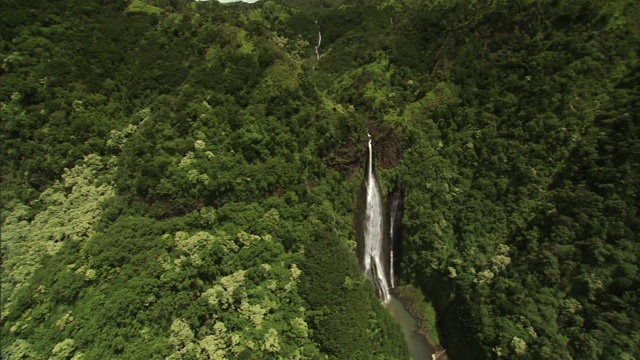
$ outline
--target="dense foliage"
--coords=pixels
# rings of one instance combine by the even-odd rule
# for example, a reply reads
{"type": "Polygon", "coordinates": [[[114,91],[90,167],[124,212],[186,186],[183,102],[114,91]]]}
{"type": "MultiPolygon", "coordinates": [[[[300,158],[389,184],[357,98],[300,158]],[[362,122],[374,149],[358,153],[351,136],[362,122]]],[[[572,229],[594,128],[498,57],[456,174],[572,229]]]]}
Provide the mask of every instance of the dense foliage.
{"type": "Polygon", "coordinates": [[[639,244],[640,132],[638,125],[638,63],[640,7],[632,2],[525,1],[504,3],[456,2],[422,11],[423,4],[405,4],[415,14],[395,23],[394,34],[406,33],[423,40],[415,46],[427,61],[415,65],[404,56],[405,44],[394,38],[384,56],[349,74],[352,85],[368,73],[374,79],[348,98],[364,100],[366,108],[379,110],[376,115],[402,132],[406,142],[404,156],[399,166],[388,173],[389,179],[396,179],[406,192],[406,272],[437,298],[452,357],[568,359],[634,358],[640,355],[639,271],[639,244]]]}
{"type": "Polygon", "coordinates": [[[2,45],[2,222],[2,358],[130,358],[212,359],[229,358],[407,358],[407,351],[400,330],[383,308],[356,263],[352,223],[356,184],[324,163],[338,145],[364,136],[367,123],[318,91],[309,78],[311,48],[301,34],[288,38],[274,31],[298,11],[270,2],[254,6],[188,2],[134,2],[3,2],[2,45]]]}
{"type": "Polygon", "coordinates": [[[639,81],[640,8],[635,1],[551,0],[516,1],[454,0],[305,1],[295,0],[262,1],[252,5],[180,0],[86,1],[8,1],[0,4],[2,160],[2,354],[11,358],[158,358],[407,358],[399,328],[389,319],[355,262],[353,221],[367,129],[373,134],[382,189],[402,188],[405,198],[402,280],[421,287],[435,304],[443,339],[452,358],[629,359],[640,357],[639,199],[640,175],[639,81]],[[319,30],[323,33],[318,62],[315,53],[319,30]]]}

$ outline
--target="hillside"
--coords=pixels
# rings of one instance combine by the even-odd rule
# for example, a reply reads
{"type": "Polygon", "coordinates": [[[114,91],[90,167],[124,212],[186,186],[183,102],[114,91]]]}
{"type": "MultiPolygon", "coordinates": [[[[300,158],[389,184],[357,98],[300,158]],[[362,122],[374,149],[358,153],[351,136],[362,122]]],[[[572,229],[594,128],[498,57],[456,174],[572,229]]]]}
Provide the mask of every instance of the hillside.
{"type": "Polygon", "coordinates": [[[402,283],[419,287],[436,315],[440,336],[451,359],[632,359],[640,356],[639,274],[640,98],[639,88],[640,8],[634,1],[438,1],[434,0],[324,1],[281,0],[226,4],[181,0],[26,1],[0,3],[2,158],[2,358],[131,358],[268,358],[407,359],[403,337],[360,270],[355,254],[354,214],[366,151],[367,130],[373,134],[378,177],[384,194],[397,187],[404,195],[402,283]]]}

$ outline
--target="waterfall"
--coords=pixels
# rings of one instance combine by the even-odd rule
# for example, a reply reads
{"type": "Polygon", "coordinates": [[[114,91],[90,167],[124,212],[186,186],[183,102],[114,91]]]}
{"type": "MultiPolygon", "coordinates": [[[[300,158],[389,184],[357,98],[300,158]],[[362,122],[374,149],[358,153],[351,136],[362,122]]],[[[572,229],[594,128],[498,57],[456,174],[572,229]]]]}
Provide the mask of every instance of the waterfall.
{"type": "Polygon", "coordinates": [[[398,188],[388,195],[389,226],[390,256],[390,285],[392,289],[396,287],[395,278],[396,280],[395,271],[397,267],[396,262],[399,258],[398,254],[400,237],[400,224],[403,213],[403,198],[402,193],[398,188]]]}
{"type": "Polygon", "coordinates": [[[363,267],[365,272],[373,282],[382,301],[385,303],[389,302],[391,298],[387,278],[386,265],[384,260],[385,256],[383,246],[383,212],[382,201],[379,188],[373,173],[373,160],[372,139],[369,134],[368,149],[368,166],[366,178],[366,203],[364,225],[364,246],[363,267]]]}
{"type": "Polygon", "coordinates": [[[392,247],[391,246],[390,255],[390,282],[391,288],[394,288],[395,287],[395,283],[394,264],[394,251],[392,247]]]}
{"type": "Polygon", "coordinates": [[[319,24],[318,25],[317,19],[315,22],[318,28],[318,41],[316,46],[315,47],[316,61],[319,61],[320,54],[319,52],[319,48],[321,44],[322,38],[322,37],[319,24]]]}

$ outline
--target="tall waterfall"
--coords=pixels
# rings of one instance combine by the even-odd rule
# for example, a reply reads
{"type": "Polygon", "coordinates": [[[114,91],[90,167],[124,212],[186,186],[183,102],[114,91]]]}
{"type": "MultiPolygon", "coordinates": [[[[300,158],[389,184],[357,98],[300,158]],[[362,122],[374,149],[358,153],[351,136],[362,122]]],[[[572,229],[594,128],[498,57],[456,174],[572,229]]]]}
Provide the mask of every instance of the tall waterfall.
{"type": "Polygon", "coordinates": [[[389,290],[383,245],[383,212],[382,201],[379,188],[373,173],[373,161],[372,138],[369,134],[368,149],[368,166],[366,178],[366,203],[364,225],[364,243],[363,266],[365,271],[374,284],[381,299],[385,303],[389,302],[391,298],[389,290]]]}

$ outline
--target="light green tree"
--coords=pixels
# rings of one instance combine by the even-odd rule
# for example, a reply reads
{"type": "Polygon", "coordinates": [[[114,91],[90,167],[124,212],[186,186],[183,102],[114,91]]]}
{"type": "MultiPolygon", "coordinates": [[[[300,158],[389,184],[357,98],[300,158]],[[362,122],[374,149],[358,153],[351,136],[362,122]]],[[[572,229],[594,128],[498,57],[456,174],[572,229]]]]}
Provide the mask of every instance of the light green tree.
{"type": "Polygon", "coordinates": [[[45,205],[44,210],[39,213],[29,222],[27,215],[31,208],[21,203],[14,203],[11,213],[6,217],[1,231],[3,240],[1,244],[3,254],[2,273],[2,297],[3,301],[2,316],[7,315],[16,290],[27,285],[31,276],[38,267],[43,256],[56,254],[65,240],[82,242],[93,236],[93,228],[102,213],[100,206],[103,201],[115,195],[111,183],[98,178],[105,172],[101,157],[93,154],[85,157],[83,162],[71,169],[65,170],[62,179],[41,194],[38,200],[45,205]]]}

